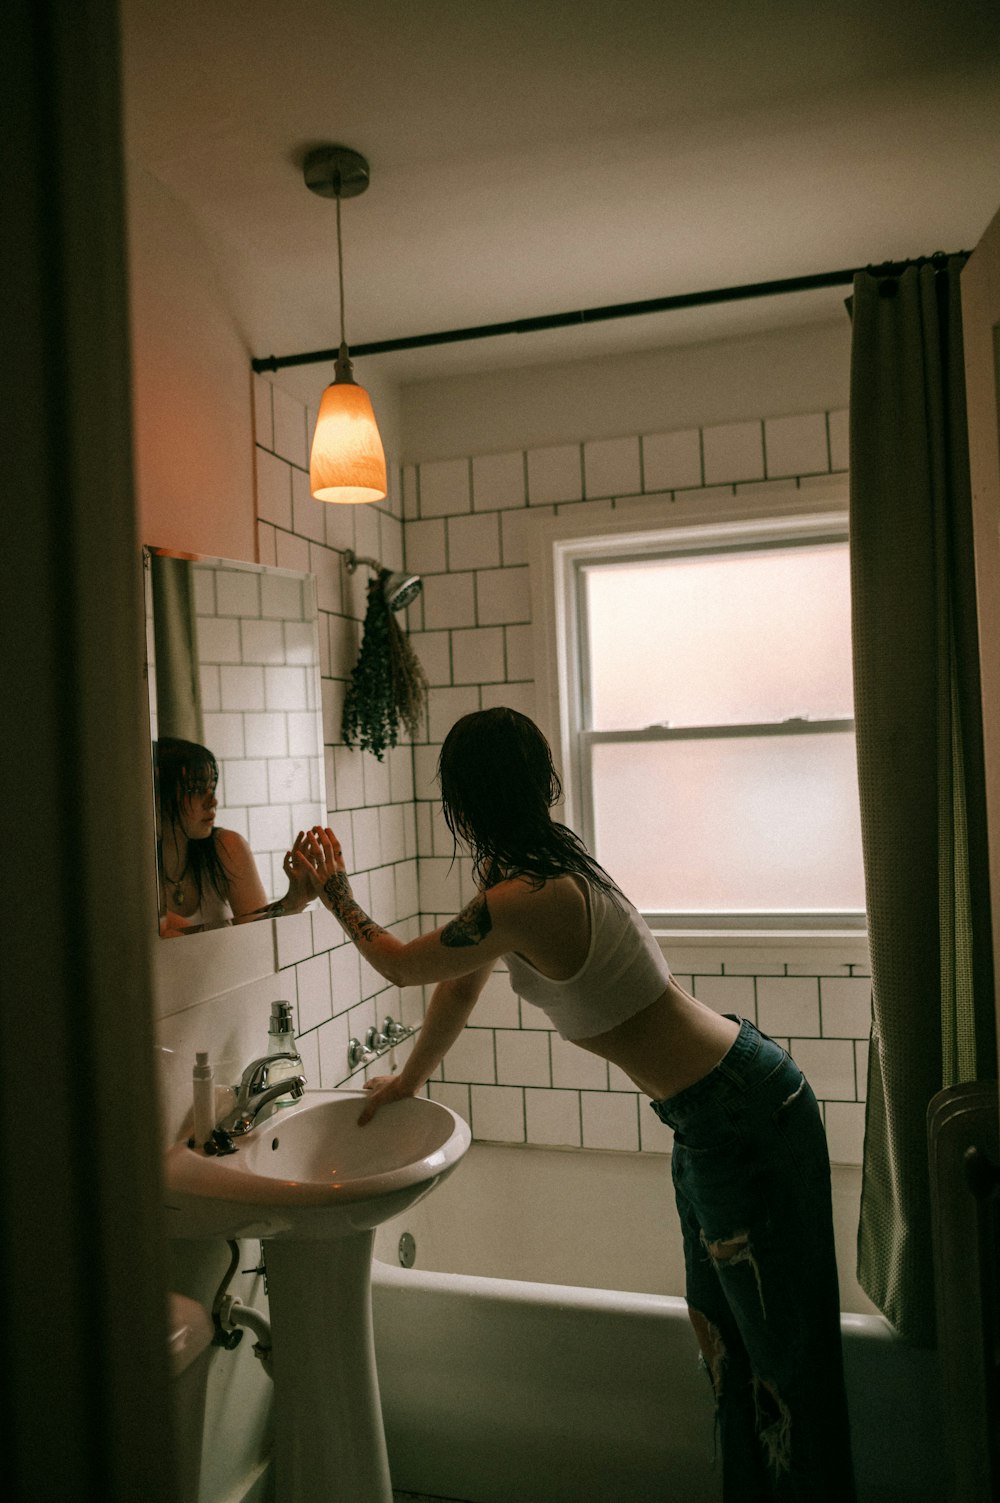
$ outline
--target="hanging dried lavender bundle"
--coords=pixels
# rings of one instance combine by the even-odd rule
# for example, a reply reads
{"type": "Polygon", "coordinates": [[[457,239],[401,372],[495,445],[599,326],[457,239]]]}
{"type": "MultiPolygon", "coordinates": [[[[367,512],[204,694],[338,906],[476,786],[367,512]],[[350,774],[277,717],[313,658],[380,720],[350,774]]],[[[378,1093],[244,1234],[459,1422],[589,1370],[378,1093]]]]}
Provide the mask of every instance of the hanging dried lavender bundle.
{"type": "Polygon", "coordinates": [[[408,637],[401,629],[394,615],[389,616],[389,636],[392,666],[394,699],[398,721],[407,731],[411,739],[415,739],[421,730],[421,720],[426,716],[428,685],[424,672],[411,647],[408,637]]]}
{"type": "Polygon", "coordinates": [[[347,745],[370,751],[381,762],[385,748],[397,746],[401,726],[412,738],[418,733],[427,703],[427,680],[406,636],[395,620],[386,602],[384,585],[390,571],[383,570],[368,582],[366,612],[361,647],[345,700],[342,727],[343,739],[347,745]]]}

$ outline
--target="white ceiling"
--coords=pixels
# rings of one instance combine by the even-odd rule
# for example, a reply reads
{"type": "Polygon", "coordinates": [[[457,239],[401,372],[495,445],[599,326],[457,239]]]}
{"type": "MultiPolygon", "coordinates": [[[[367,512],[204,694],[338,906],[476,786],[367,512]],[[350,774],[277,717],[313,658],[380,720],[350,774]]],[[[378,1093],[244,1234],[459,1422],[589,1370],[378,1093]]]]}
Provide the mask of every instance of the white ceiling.
{"type": "MultiPolygon", "coordinates": [[[[299,165],[308,146],[334,141],[365,153],[371,164],[371,189],[343,205],[348,340],[358,343],[833,270],[973,245],[1000,204],[1000,5],[991,0],[453,0],[122,0],[127,154],[191,209],[217,257],[254,356],[328,348],[338,341],[334,204],[305,190],[299,165]]],[[[841,316],[845,288],[377,357],[381,374],[403,381],[728,335],[746,328],[841,316]]],[[[311,397],[329,370],[315,366],[282,373],[282,383],[311,397]]]]}

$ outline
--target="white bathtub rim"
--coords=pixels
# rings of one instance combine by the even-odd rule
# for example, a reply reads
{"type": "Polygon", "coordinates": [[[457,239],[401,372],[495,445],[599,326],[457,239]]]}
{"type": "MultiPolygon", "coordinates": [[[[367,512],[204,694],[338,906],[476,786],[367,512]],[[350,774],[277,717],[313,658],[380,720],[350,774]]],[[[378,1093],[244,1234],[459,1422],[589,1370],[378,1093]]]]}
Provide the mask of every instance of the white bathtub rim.
{"type": "MultiPolygon", "coordinates": [[[[399,1267],[372,1257],[372,1284],[419,1293],[451,1294],[494,1301],[498,1303],[564,1308],[622,1315],[663,1317],[687,1313],[687,1303],[683,1296],[641,1293],[579,1286],[399,1267]]],[[[841,1334],[847,1338],[902,1344],[899,1334],[884,1316],[841,1311],[841,1334]]]]}
{"type": "Polygon", "coordinates": [[[620,1313],[651,1314],[672,1309],[686,1311],[686,1301],[676,1296],[646,1294],[543,1282],[397,1267],[373,1257],[372,1266],[373,1282],[419,1292],[447,1293],[493,1299],[499,1302],[550,1306],[554,1304],[581,1309],[606,1310],[620,1313]]]}

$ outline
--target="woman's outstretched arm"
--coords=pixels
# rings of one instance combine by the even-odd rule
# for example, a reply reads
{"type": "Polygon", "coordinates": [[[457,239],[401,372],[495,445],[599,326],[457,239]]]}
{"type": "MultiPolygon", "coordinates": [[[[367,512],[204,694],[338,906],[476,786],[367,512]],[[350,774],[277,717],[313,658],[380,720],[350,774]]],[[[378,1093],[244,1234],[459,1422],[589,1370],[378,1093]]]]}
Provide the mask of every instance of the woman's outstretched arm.
{"type": "Polygon", "coordinates": [[[363,910],[354,897],[338,841],[332,830],[316,828],[306,836],[305,848],[294,854],[295,866],[310,873],[314,889],[373,969],[395,985],[403,986],[446,981],[465,976],[493,963],[504,953],[522,944],[521,922],[527,891],[518,881],[504,883],[486,893],[481,891],[451,922],[406,944],[392,935],[363,910]]]}
{"type": "MultiPolygon", "coordinates": [[[[234,912],[234,923],[240,923],[297,914],[303,911],[314,895],[312,886],[307,872],[295,862],[295,853],[303,849],[307,836],[300,831],[292,848],[285,855],[283,866],[288,882],[288,889],[283,897],[268,903],[261,887],[263,902],[252,909],[241,906],[238,911],[235,903],[231,901],[234,912]]],[[[247,846],[247,856],[253,868],[253,872],[259,887],[260,881],[252,853],[247,846]]],[[[231,836],[233,832],[221,832],[231,836]]]]}

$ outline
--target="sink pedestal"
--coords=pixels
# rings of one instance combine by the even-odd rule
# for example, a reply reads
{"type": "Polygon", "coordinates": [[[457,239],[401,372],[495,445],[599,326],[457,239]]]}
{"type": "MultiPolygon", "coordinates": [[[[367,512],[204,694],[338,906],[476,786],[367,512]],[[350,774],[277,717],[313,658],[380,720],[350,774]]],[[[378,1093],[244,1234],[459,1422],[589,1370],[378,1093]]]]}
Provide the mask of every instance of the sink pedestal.
{"type": "Polygon", "coordinates": [[[275,1419],[275,1478],[278,1503],[393,1503],[375,1365],[371,1310],[371,1265],[375,1226],[398,1215],[424,1197],[458,1164],[472,1140],[468,1125],[445,1105],[420,1096],[387,1103],[363,1129],[358,1122],[363,1092],[317,1091],[246,1132],[234,1154],[209,1156],[188,1147],[184,1139],[172,1145],[166,1156],[166,1198],[173,1235],[185,1238],[259,1238],[265,1245],[272,1324],[275,1419]]]}
{"type": "Polygon", "coordinates": [[[374,1231],[364,1231],[323,1241],[280,1239],[264,1243],[272,1324],[275,1415],[275,1475],[277,1503],[330,1503],[334,1497],[357,1503],[393,1503],[375,1364],[371,1309],[371,1266],[374,1231]]]}

